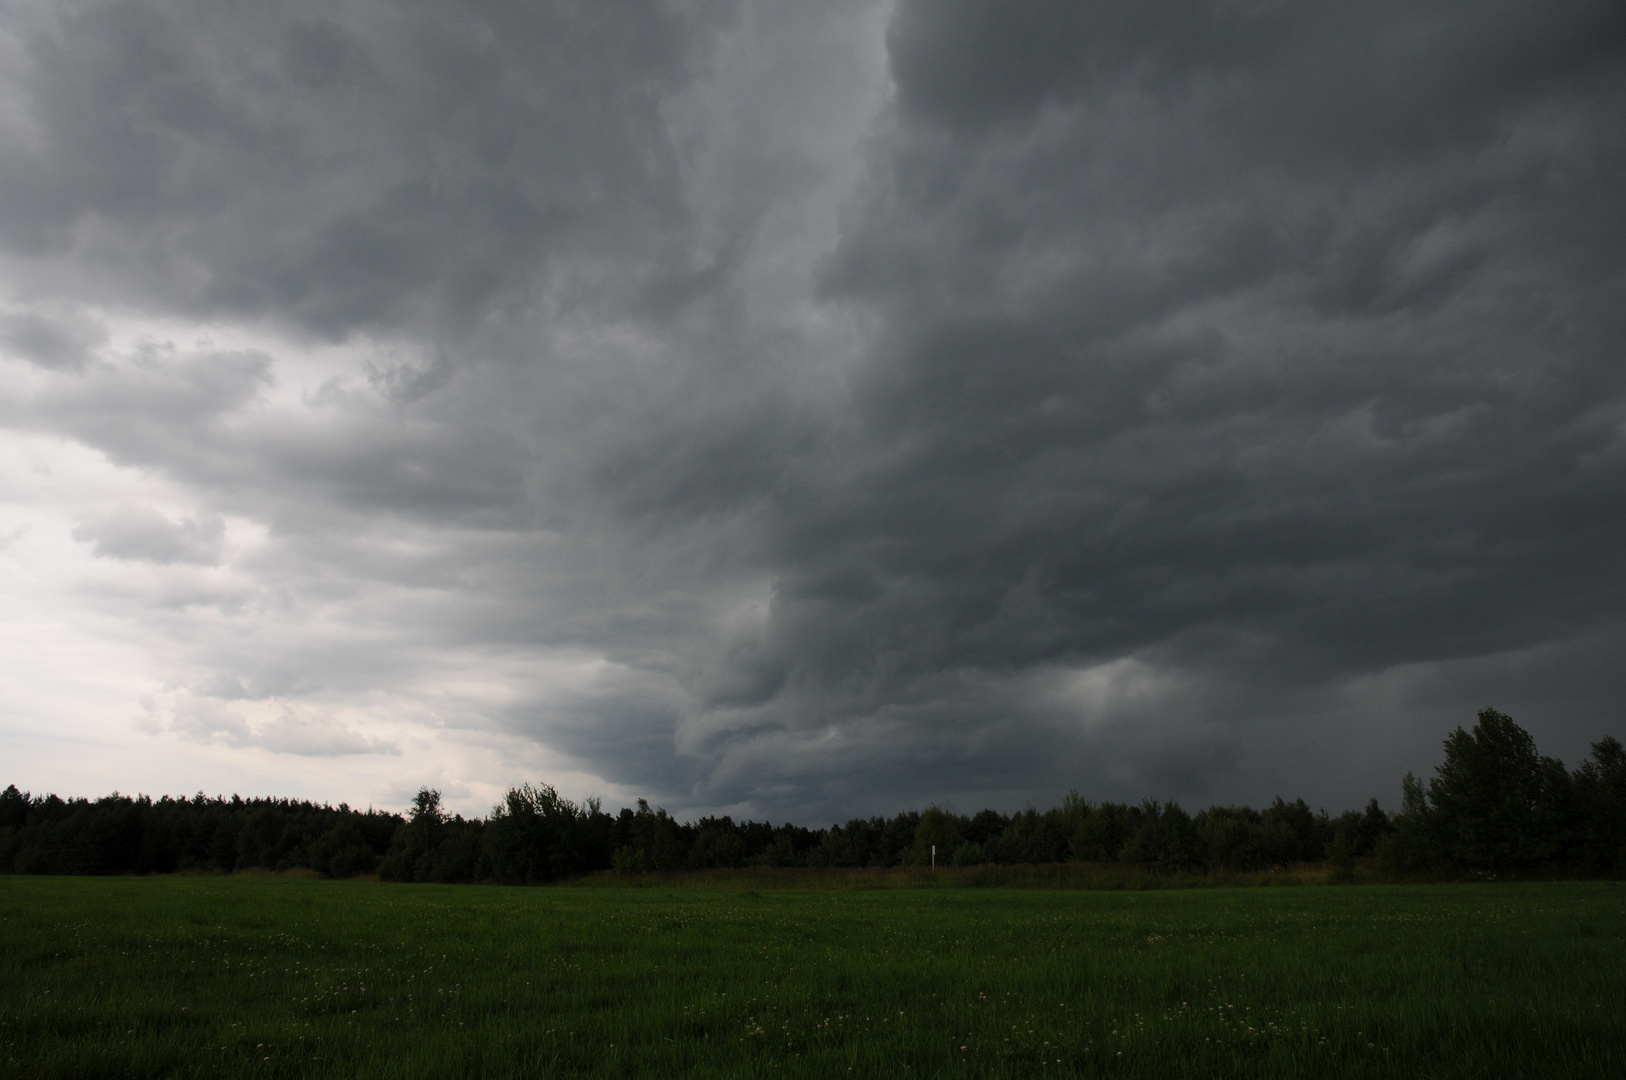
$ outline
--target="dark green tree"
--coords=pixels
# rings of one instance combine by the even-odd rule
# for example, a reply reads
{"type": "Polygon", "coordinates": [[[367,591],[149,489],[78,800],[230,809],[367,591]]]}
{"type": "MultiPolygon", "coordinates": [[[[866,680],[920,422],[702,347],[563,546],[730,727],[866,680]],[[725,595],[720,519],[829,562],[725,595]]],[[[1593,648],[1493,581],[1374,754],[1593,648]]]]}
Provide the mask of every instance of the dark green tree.
{"type": "Polygon", "coordinates": [[[1166,872],[1203,869],[1205,853],[1202,839],[1192,818],[1174,801],[1163,803],[1148,799],[1140,807],[1138,827],[1124,846],[1121,857],[1124,862],[1166,872]]]}
{"type": "Polygon", "coordinates": [[[494,878],[500,882],[518,884],[550,881],[585,868],[580,834],[585,828],[590,809],[578,807],[547,784],[535,786],[528,783],[507,790],[503,802],[494,807],[483,832],[484,849],[494,878]]]}
{"type": "Polygon", "coordinates": [[[621,831],[625,834],[627,842],[615,852],[615,867],[624,870],[668,871],[682,868],[687,862],[687,846],[683,827],[662,808],[652,809],[646,799],[639,798],[636,812],[624,808],[621,812],[621,831]]]}
{"type": "Polygon", "coordinates": [[[906,865],[925,866],[932,864],[934,846],[936,866],[945,866],[951,863],[952,856],[959,843],[959,824],[954,815],[932,804],[920,814],[911,846],[906,857],[906,865]]]}
{"type": "Polygon", "coordinates": [[[384,880],[427,882],[467,882],[487,876],[479,845],[482,822],[450,817],[441,810],[441,792],[424,787],[416,794],[407,824],[397,831],[391,848],[378,870],[384,880]]]}
{"type": "Polygon", "coordinates": [[[354,821],[346,818],[334,824],[311,843],[308,851],[310,867],[330,877],[345,878],[372,872],[378,867],[379,857],[367,844],[361,830],[354,821]]]}
{"type": "Polygon", "coordinates": [[[1570,838],[1571,781],[1561,762],[1539,754],[1532,736],[1505,714],[1489,707],[1478,712],[1478,720],[1471,732],[1458,727],[1444,740],[1445,757],[1428,786],[1427,832],[1441,857],[1459,867],[1496,873],[1508,873],[1553,863],[1565,856],[1570,838]]]}
{"type": "Polygon", "coordinates": [[[1380,865],[1387,874],[1416,872],[1434,868],[1442,862],[1441,847],[1436,835],[1435,820],[1424,783],[1409,771],[1402,779],[1401,811],[1392,819],[1393,829],[1378,843],[1377,854],[1380,865]]]}
{"type": "Polygon", "coordinates": [[[1590,756],[1573,776],[1577,808],[1576,857],[1582,868],[1592,873],[1626,873],[1626,749],[1617,738],[1609,736],[1592,745],[1590,756]]]}
{"type": "Polygon", "coordinates": [[[989,846],[996,862],[1007,864],[1037,864],[1063,861],[1068,856],[1069,838],[1066,834],[1067,814],[1060,809],[1042,814],[1031,806],[1011,815],[1006,830],[989,846]]]}
{"type": "Polygon", "coordinates": [[[747,843],[730,817],[724,816],[720,818],[710,817],[700,819],[689,854],[688,865],[694,869],[704,869],[738,867],[745,865],[749,853],[747,843]]]}
{"type": "Polygon", "coordinates": [[[1114,862],[1119,860],[1125,845],[1137,827],[1137,810],[1120,803],[1090,804],[1087,815],[1079,819],[1069,840],[1069,854],[1073,860],[1085,862],[1114,862]]]}
{"type": "Polygon", "coordinates": [[[1237,871],[1250,871],[1263,869],[1270,865],[1270,858],[1264,848],[1260,813],[1247,806],[1211,807],[1199,813],[1195,820],[1197,829],[1205,844],[1208,864],[1214,868],[1237,871]]]}

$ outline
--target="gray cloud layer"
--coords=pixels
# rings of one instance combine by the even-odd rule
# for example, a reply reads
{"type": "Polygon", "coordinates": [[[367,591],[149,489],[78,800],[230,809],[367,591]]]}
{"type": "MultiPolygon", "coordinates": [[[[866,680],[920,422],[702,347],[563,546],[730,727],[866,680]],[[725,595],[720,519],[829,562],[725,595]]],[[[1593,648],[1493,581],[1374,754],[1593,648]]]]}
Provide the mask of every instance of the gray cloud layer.
{"type": "Polygon", "coordinates": [[[1078,787],[1095,796],[1356,802],[1431,761],[1442,732],[1494,698],[1562,753],[1619,726],[1626,526],[1626,17],[1614,3],[1333,5],[901,3],[887,12],[865,4],[290,4],[253,12],[158,1],[14,7],[0,218],[8,288],[0,347],[33,367],[35,383],[0,400],[7,428],[66,437],[194,493],[197,513],[167,515],[128,498],[83,516],[73,537],[110,559],[231,567],[252,584],[204,604],[233,614],[234,642],[163,619],[184,658],[166,677],[192,694],[167,731],[313,754],[393,750],[340,724],[270,720],[255,732],[220,702],[242,697],[334,702],[381,691],[450,654],[483,656],[510,693],[478,721],[534,739],[593,775],[676,804],[818,818],[935,800],[1011,805],[1078,787]],[[272,348],[110,343],[101,321],[131,314],[258,328],[289,351],[343,348],[365,358],[289,404],[297,358],[272,348]],[[357,634],[335,649],[271,627],[270,610],[332,617],[357,634]],[[233,557],[226,517],[262,526],[267,543],[233,557]],[[566,681],[524,657],[594,657],[566,681]]]}

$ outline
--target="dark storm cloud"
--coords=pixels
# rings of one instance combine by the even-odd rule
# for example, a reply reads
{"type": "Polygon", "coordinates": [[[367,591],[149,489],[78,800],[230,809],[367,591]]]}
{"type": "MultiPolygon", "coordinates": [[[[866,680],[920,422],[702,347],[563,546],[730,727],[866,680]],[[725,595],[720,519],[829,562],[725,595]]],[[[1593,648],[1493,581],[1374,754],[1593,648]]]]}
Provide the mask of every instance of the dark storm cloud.
{"type": "Polygon", "coordinates": [[[93,322],[82,318],[54,318],[38,312],[24,311],[0,314],[0,347],[46,369],[77,370],[83,367],[95,347],[100,345],[106,336],[102,328],[93,322]]]}
{"type": "MultiPolygon", "coordinates": [[[[1053,6],[903,4],[888,39],[899,103],[825,280],[826,296],[877,310],[885,327],[856,384],[848,469],[783,519],[778,607],[780,684],[869,670],[865,693],[887,699],[944,670],[1008,671],[1137,655],[1166,671],[1228,670],[1243,694],[1224,707],[1177,695],[1160,708],[1191,718],[1228,714],[1226,742],[1247,748],[1249,715],[1278,707],[1272,698],[1396,665],[1492,654],[1619,621],[1623,596],[1622,342],[1626,337],[1622,282],[1626,21],[1617,5],[1437,7],[1053,6]]],[[[1267,746],[1251,746],[1252,772],[1282,775],[1267,746]]],[[[1172,785],[1199,791],[1202,769],[1172,785]]]]}
{"type": "MultiPolygon", "coordinates": [[[[323,502],[370,511],[432,515],[444,522],[468,518],[511,520],[522,497],[524,450],[502,434],[475,423],[455,426],[430,420],[409,428],[369,400],[363,409],[336,391],[317,396],[306,424],[253,423],[275,383],[273,357],[256,350],[183,350],[147,345],[47,385],[37,393],[0,396],[0,416],[16,427],[67,433],[121,465],[156,469],[190,482],[211,486],[236,477],[253,485],[253,508],[263,515],[284,500],[298,505],[295,516],[310,517],[323,502]],[[324,413],[340,417],[324,424],[324,413]]],[[[410,400],[439,388],[450,377],[434,366],[421,370],[400,364],[371,379],[386,400],[410,400]]]]}
{"type": "Polygon", "coordinates": [[[1613,6],[1388,11],[1078,8],[904,4],[888,38],[898,97],[824,280],[825,298],[877,312],[881,328],[855,380],[851,406],[824,452],[794,455],[761,519],[775,594],[762,634],[691,685],[715,718],[720,787],[737,792],[777,774],[795,791],[876,760],[893,789],[1030,791],[1079,781],[1098,790],[1254,797],[1298,778],[1334,790],[1341,743],[1392,732],[1336,703],[1349,682],[1395,666],[1493,656],[1618,623],[1622,598],[1622,285],[1622,19],[1613,6]],[[1046,671],[1110,665],[1131,656],[1147,666],[1144,692],[1089,700],[1044,692],[1046,671]],[[819,760],[816,739],[886,729],[884,749],[853,740],[842,767],[819,760]],[[1301,734],[1295,747],[1272,746],[1284,723],[1301,734]]]}
{"type": "Polygon", "coordinates": [[[110,290],[201,313],[227,311],[291,319],[323,335],[431,319],[466,322],[506,303],[528,303],[537,282],[558,275],[583,296],[645,268],[652,244],[682,222],[658,105],[682,80],[694,37],[707,25],[659,3],[570,4],[286,4],[251,10],[152,0],[49,7],[15,29],[30,70],[23,90],[34,131],[0,159],[5,212],[0,235],[13,250],[72,259],[89,278],[114,276],[110,290]]]}
{"type": "Polygon", "coordinates": [[[1598,0],[1569,0],[1538,10],[1516,2],[1377,3],[1353,8],[1329,4],[1155,2],[1135,5],[1038,2],[1013,11],[985,2],[956,0],[943,4],[902,3],[888,40],[900,103],[909,115],[966,130],[1007,122],[1022,124],[1046,107],[1090,109],[1114,92],[1144,93],[1167,105],[1200,98],[1212,133],[1238,137],[1250,164],[1287,161],[1316,172],[1368,165],[1455,142],[1473,145],[1493,133],[1500,114],[1558,87],[1582,85],[1616,65],[1623,18],[1619,6],[1598,0]]]}
{"type": "MultiPolygon", "coordinates": [[[[34,9],[12,27],[11,128],[0,154],[0,248],[11,282],[0,342],[34,380],[0,395],[6,427],[65,437],[193,493],[197,509],[161,513],[134,496],[73,517],[92,552],[176,573],[213,561],[249,582],[209,604],[264,620],[232,637],[154,615],[187,658],[167,730],[186,738],[325,755],[395,747],[311,714],[248,723],[235,699],[346,700],[434,673],[507,688],[465,711],[529,736],[592,774],[672,804],[822,818],[942,800],[965,809],[1087,795],[1262,800],[1278,791],[1340,806],[1383,794],[1492,692],[1566,754],[1619,695],[1626,491],[1626,18],[1618,4],[1022,4],[902,1],[884,24],[869,4],[334,4],[248,9],[151,1],[34,9]],[[116,341],[87,310],[265,329],[258,346],[116,341]],[[300,347],[352,350],[353,366],[295,394],[300,347]],[[223,516],[255,522],[267,539],[238,549],[212,530],[223,516]],[[866,56],[886,65],[890,84],[865,90],[866,56]]],[[[428,690],[435,731],[477,724],[428,690]]]]}

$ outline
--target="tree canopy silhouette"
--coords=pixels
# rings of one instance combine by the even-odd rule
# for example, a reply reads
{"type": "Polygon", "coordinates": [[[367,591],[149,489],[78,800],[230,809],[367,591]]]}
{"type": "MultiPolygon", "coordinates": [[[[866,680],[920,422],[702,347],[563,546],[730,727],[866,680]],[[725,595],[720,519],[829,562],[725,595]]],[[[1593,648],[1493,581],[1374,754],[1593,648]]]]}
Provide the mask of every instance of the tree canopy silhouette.
{"type": "Polygon", "coordinates": [[[684,823],[643,799],[611,816],[595,798],[577,805],[546,784],[513,786],[484,820],[445,813],[440,791],[420,788],[407,816],[277,799],[106,797],[94,800],[34,796],[10,786],[0,793],[0,872],[74,874],[310,869],[335,878],[373,873],[392,881],[538,884],[610,869],[628,873],[733,867],[887,867],[928,864],[935,844],[938,866],[1114,861],[1162,872],[1255,871],[1301,863],[1329,863],[1344,878],[1363,862],[1393,874],[1473,875],[1618,874],[1626,871],[1626,748],[1614,737],[1603,738],[1573,775],[1557,760],[1540,754],[1531,735],[1505,714],[1487,707],[1471,730],[1455,729],[1444,739],[1444,757],[1427,784],[1410,774],[1404,778],[1401,812],[1391,817],[1374,800],[1336,817],[1278,797],[1268,807],[1216,806],[1191,814],[1176,802],[1096,803],[1073,792],[1058,808],[960,815],[937,806],[816,829],[719,817],[684,823]]]}

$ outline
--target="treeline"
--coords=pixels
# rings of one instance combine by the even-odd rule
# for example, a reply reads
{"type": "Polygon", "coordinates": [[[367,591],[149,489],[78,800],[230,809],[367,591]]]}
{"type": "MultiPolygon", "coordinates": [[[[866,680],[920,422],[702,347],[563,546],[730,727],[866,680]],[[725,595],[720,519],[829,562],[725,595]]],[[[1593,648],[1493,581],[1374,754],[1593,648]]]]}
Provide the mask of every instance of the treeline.
{"type": "Polygon", "coordinates": [[[1301,863],[1327,863],[1346,877],[1361,865],[1381,875],[1621,874],[1626,871],[1626,751],[1612,736],[1595,744],[1587,761],[1571,774],[1559,761],[1539,754],[1531,736],[1500,711],[1485,709],[1470,732],[1459,728],[1445,740],[1445,759],[1427,784],[1407,774],[1400,813],[1389,815],[1372,799],[1364,809],[1334,816],[1279,798],[1263,811],[1244,806],[1212,807],[1192,815],[1175,802],[1101,803],[1070,795],[1058,808],[958,815],[936,807],[816,829],[713,817],[683,823],[643,800],[612,815],[593,799],[577,805],[546,785],[514,787],[485,820],[445,814],[438,791],[421,789],[408,816],[282,800],[105,798],[95,800],[30,797],[13,786],[0,793],[0,872],[78,874],[307,868],[336,878],[369,873],[394,881],[542,883],[610,869],[624,874],[745,867],[874,868],[937,865],[1120,863],[1162,872],[1255,871],[1301,863]]]}
{"type": "Polygon", "coordinates": [[[1539,754],[1532,737],[1509,717],[1493,709],[1482,710],[1472,732],[1457,728],[1445,741],[1445,759],[1427,785],[1408,772],[1403,782],[1403,804],[1382,854],[1392,870],[1465,872],[1496,875],[1535,871],[1605,875],[1626,873],[1626,748],[1612,736],[1595,743],[1587,760],[1571,774],[1558,759],[1539,754]]]}
{"type": "Polygon", "coordinates": [[[399,815],[281,799],[132,797],[115,794],[94,800],[28,796],[13,785],[0,792],[0,872],[35,874],[129,874],[307,868],[339,878],[375,872],[405,820],[399,815]]]}

